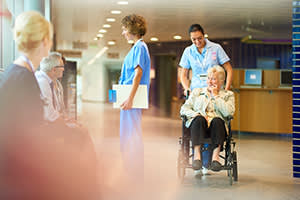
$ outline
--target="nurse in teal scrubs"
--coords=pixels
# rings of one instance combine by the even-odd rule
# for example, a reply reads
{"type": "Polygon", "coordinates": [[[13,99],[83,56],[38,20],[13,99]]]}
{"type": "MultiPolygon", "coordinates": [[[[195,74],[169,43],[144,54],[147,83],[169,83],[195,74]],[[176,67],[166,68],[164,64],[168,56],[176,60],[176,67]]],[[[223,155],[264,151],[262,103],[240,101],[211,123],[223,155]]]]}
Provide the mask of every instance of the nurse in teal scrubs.
{"type": "Polygon", "coordinates": [[[181,69],[180,77],[182,85],[185,91],[191,91],[195,88],[200,88],[207,87],[207,70],[215,65],[221,65],[225,69],[226,73],[226,83],[225,90],[230,90],[231,85],[232,81],[233,75],[232,67],[230,63],[230,59],[227,55],[223,49],[219,44],[212,42],[205,38],[204,30],[200,24],[194,24],[189,27],[189,32],[192,43],[192,45],[186,47],[182,55],[179,65],[181,69]],[[191,81],[189,79],[189,70],[192,70],[192,74],[191,81]]]}
{"type": "Polygon", "coordinates": [[[144,149],[142,137],[141,124],[142,110],[138,109],[132,108],[133,100],[136,93],[137,89],[140,84],[147,85],[148,91],[149,93],[150,75],[150,57],[148,49],[142,37],[146,34],[146,23],[144,17],[133,14],[127,16],[122,19],[122,34],[128,41],[133,40],[134,44],[125,58],[122,68],[119,84],[126,85],[133,85],[128,99],[121,104],[120,119],[120,144],[124,167],[130,177],[138,178],[138,180],[143,180],[144,170],[144,149]]]}

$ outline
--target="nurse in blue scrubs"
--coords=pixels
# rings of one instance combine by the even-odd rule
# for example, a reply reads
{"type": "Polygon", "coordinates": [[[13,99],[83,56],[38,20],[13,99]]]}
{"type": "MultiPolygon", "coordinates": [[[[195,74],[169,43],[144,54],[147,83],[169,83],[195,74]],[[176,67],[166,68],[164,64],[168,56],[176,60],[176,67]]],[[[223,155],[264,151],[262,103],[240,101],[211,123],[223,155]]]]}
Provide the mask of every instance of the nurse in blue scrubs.
{"type": "Polygon", "coordinates": [[[120,145],[125,169],[130,177],[131,178],[136,178],[142,181],[144,174],[144,149],[142,137],[141,123],[142,111],[141,109],[132,108],[134,96],[135,96],[137,89],[140,84],[147,85],[148,91],[149,93],[150,75],[150,55],[147,46],[143,40],[143,37],[146,32],[146,23],[144,18],[138,15],[133,14],[127,16],[122,19],[122,34],[128,41],[133,40],[134,44],[125,58],[122,68],[119,84],[126,85],[132,85],[132,88],[127,100],[126,100],[121,104],[120,119],[120,145]]]}

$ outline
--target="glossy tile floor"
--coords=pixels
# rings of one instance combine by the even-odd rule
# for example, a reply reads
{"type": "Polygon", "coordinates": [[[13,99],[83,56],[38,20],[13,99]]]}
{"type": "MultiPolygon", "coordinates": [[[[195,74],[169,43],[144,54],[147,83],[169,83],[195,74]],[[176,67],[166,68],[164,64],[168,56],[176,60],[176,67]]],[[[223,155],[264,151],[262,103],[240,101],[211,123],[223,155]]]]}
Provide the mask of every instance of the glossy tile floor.
{"type": "Polygon", "coordinates": [[[292,199],[290,200],[300,199],[300,179],[296,179],[292,177],[292,151],[291,138],[285,137],[269,136],[233,135],[237,144],[236,149],[238,153],[238,161],[239,181],[230,186],[226,171],[222,171],[217,173],[209,171],[209,175],[195,177],[192,169],[188,169],[183,184],[178,180],[176,174],[176,165],[179,147],[178,140],[181,134],[181,122],[180,120],[154,116],[149,110],[143,113],[143,132],[145,152],[145,173],[144,184],[131,190],[128,186],[126,179],[126,174],[122,169],[122,164],[119,146],[119,111],[112,108],[112,104],[92,103],[82,103],[82,110],[79,119],[89,130],[95,145],[99,160],[99,177],[101,184],[101,199],[113,200],[134,199],[148,200],[152,199],[161,200],[212,199],[222,199],[226,200],[237,199],[239,200],[244,199],[283,200],[292,199]]]}

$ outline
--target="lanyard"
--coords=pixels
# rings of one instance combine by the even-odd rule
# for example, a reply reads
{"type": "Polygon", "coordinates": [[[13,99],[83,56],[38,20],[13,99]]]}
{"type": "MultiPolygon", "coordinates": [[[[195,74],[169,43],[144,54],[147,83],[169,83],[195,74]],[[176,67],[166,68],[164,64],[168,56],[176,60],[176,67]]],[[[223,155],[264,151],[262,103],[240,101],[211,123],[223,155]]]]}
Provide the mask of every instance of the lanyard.
{"type": "Polygon", "coordinates": [[[32,71],[33,74],[35,71],[32,63],[28,58],[27,56],[26,58],[26,56],[22,54],[20,57],[21,59],[29,65],[32,71]]]}
{"type": "Polygon", "coordinates": [[[204,55],[203,54],[204,57],[201,63],[200,59],[199,58],[198,62],[202,69],[203,72],[204,70],[204,69],[206,66],[207,59],[208,49],[206,49],[206,51],[204,55]]]}

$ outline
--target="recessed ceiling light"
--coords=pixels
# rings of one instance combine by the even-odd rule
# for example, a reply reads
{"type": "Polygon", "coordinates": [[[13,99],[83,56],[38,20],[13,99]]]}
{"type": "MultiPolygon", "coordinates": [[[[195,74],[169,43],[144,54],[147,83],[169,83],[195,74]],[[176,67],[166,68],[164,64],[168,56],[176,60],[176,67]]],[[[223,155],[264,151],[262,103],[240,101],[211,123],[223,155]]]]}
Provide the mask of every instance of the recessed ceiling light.
{"type": "Polygon", "coordinates": [[[117,20],[114,18],[107,18],[106,21],[109,22],[115,22],[117,20]]]}
{"type": "Polygon", "coordinates": [[[99,33],[98,35],[97,33],[97,37],[101,38],[105,35],[99,33]]]}
{"type": "Polygon", "coordinates": [[[122,5],[128,5],[128,1],[118,1],[117,4],[122,5]]]}
{"type": "Polygon", "coordinates": [[[153,41],[157,41],[160,40],[156,37],[151,37],[150,40],[153,41]]]}
{"type": "Polygon", "coordinates": [[[121,14],[121,11],[119,10],[113,10],[112,9],[111,14],[121,14]]]}
{"type": "Polygon", "coordinates": [[[108,45],[115,45],[117,43],[114,41],[108,41],[108,45]]]}
{"type": "Polygon", "coordinates": [[[96,41],[99,39],[96,37],[93,39],[96,41]]]}
{"type": "Polygon", "coordinates": [[[103,28],[110,28],[112,26],[109,24],[105,24],[104,23],[103,28]]]}
{"type": "Polygon", "coordinates": [[[175,35],[173,38],[177,40],[178,40],[182,39],[182,37],[178,35],[175,35]]]}
{"type": "Polygon", "coordinates": [[[208,38],[208,34],[204,34],[204,37],[207,38],[208,38]]]}
{"type": "Polygon", "coordinates": [[[100,29],[99,32],[102,33],[106,33],[108,31],[104,29],[100,29]]]}
{"type": "Polygon", "coordinates": [[[135,42],[132,40],[128,40],[129,45],[130,44],[133,44],[135,42]]]}

